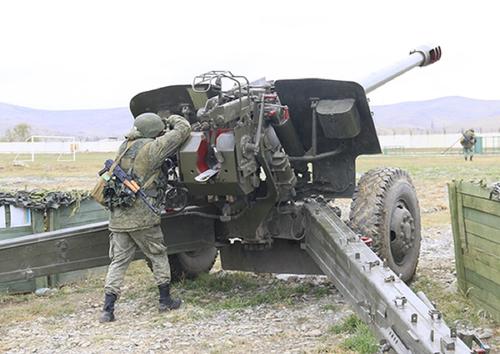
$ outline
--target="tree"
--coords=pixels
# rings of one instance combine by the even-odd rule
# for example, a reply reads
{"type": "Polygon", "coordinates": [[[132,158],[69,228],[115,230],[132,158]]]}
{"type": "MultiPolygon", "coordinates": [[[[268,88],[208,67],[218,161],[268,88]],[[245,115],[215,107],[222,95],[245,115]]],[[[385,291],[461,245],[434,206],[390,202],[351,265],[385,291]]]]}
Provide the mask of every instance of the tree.
{"type": "Polygon", "coordinates": [[[30,125],[25,123],[20,123],[15,126],[11,129],[9,129],[6,131],[4,140],[12,142],[17,141],[26,141],[31,135],[31,130],[32,130],[30,125]]]}

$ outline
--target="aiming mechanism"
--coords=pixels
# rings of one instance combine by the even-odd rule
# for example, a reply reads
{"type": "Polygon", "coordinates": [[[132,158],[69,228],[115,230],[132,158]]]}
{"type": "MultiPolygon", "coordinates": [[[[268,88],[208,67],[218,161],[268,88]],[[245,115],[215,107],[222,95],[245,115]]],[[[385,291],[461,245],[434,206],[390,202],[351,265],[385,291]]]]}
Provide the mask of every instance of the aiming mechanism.
{"type": "MultiPolygon", "coordinates": [[[[174,159],[178,165],[170,165],[166,174],[170,183],[162,226],[172,259],[172,270],[191,276],[210,268],[216,255],[215,246],[221,251],[222,268],[248,271],[328,275],[361,318],[368,323],[381,339],[381,350],[402,353],[478,353],[488,351],[482,343],[473,351],[465,345],[454,329],[447,328],[440,314],[423,294],[415,295],[404,282],[414,275],[420,244],[420,220],[417,202],[402,194],[388,207],[390,240],[383,235],[363,235],[355,214],[347,224],[340,219],[340,210],[333,205],[334,198],[356,196],[358,205],[364,189],[376,188],[369,185],[356,188],[355,159],[362,154],[375,154],[381,152],[366,94],[416,66],[426,66],[440,59],[441,47],[422,47],[410,53],[408,57],[384,70],[374,73],[359,83],[320,79],[305,79],[250,82],[246,77],[234,75],[228,71],[212,71],[195,77],[191,85],[170,86],[138,94],[131,101],[130,108],[134,117],[146,111],[161,115],[181,114],[191,122],[194,131],[174,159]],[[368,246],[385,242],[387,247],[377,256],[368,246]],[[405,273],[398,272],[409,262],[415,264],[405,273]]],[[[107,264],[107,223],[102,223],[24,237],[11,241],[0,241],[0,282],[107,264]],[[25,250],[35,244],[37,248],[36,256],[18,257],[30,253],[25,250]]],[[[388,176],[404,176],[399,170],[387,170],[388,176]]]]}

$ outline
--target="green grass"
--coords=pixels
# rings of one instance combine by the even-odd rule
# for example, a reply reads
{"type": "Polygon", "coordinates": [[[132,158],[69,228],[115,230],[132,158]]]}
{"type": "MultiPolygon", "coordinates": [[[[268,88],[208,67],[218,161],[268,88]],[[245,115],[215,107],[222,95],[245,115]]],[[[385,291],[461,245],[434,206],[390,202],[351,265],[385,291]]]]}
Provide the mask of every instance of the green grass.
{"type": "MultiPolygon", "coordinates": [[[[203,274],[195,279],[173,284],[172,289],[173,296],[181,298],[187,306],[185,311],[171,314],[170,320],[174,322],[187,322],[206,316],[210,316],[215,312],[221,310],[239,310],[261,305],[284,306],[293,306],[305,302],[304,296],[308,299],[325,297],[331,293],[330,285],[326,284],[315,285],[307,282],[296,283],[283,281],[269,275],[255,275],[250,273],[219,271],[208,274],[203,274]]],[[[93,275],[82,281],[60,288],[58,292],[46,297],[39,297],[33,294],[11,295],[0,293],[0,307],[2,314],[2,324],[31,320],[40,316],[47,317],[58,317],[73,313],[92,304],[100,305],[102,301],[104,280],[104,275],[97,276],[93,275]]],[[[151,309],[151,304],[156,304],[158,299],[158,291],[151,272],[144,261],[136,261],[131,264],[127,273],[120,302],[137,301],[137,306],[144,306],[151,309]]],[[[160,316],[158,320],[164,317],[160,316]]]]}
{"type": "Polygon", "coordinates": [[[23,321],[29,321],[41,317],[58,317],[74,313],[79,308],[79,300],[83,299],[82,295],[76,295],[67,296],[67,292],[60,291],[52,295],[45,297],[39,297],[33,294],[17,295],[8,295],[4,294],[0,295],[0,311],[2,314],[2,325],[23,321]]]}
{"type": "Polygon", "coordinates": [[[460,155],[403,156],[395,156],[377,155],[375,156],[362,156],[357,159],[357,171],[361,173],[373,168],[385,166],[394,167],[399,167],[408,171],[414,180],[437,181],[447,181],[463,179],[467,180],[474,179],[498,180],[500,173],[500,156],[496,155],[480,155],[475,157],[473,162],[465,162],[460,155]]]}
{"type": "Polygon", "coordinates": [[[57,161],[57,154],[48,154],[36,155],[34,162],[24,162],[25,167],[19,166],[14,166],[13,161],[16,154],[0,154],[0,167],[3,177],[7,177],[12,176],[16,177],[27,176],[35,176],[45,178],[49,177],[70,176],[95,176],[102,167],[105,160],[114,157],[115,153],[78,153],[76,156],[76,161],[57,161]]]}
{"type": "Polygon", "coordinates": [[[437,308],[443,315],[446,322],[450,325],[457,321],[465,321],[475,326],[483,326],[494,325],[494,321],[490,317],[463,294],[459,291],[451,291],[445,288],[442,283],[436,281],[425,275],[419,275],[417,279],[410,285],[414,292],[423,291],[429,299],[434,302],[437,308]]]}
{"type": "Polygon", "coordinates": [[[1,325],[5,325],[23,321],[29,321],[39,317],[58,317],[71,314],[76,312],[82,308],[88,307],[90,302],[100,303],[102,299],[103,279],[104,275],[99,276],[89,273],[88,277],[73,284],[58,288],[57,292],[47,296],[38,296],[33,293],[25,294],[11,294],[0,292],[0,310],[2,321],[1,325]]]}
{"type": "Polygon", "coordinates": [[[334,311],[338,310],[338,306],[335,304],[324,304],[326,305],[322,305],[321,308],[324,311],[334,311]]]}
{"type": "Polygon", "coordinates": [[[372,354],[377,352],[379,346],[377,341],[366,324],[361,321],[356,315],[351,315],[345,318],[341,324],[334,325],[329,328],[329,332],[336,334],[345,334],[348,336],[341,342],[341,347],[347,350],[351,350],[357,353],[364,354],[372,354]]]}
{"type": "Polygon", "coordinates": [[[489,182],[498,181],[500,174],[500,156],[490,155],[476,156],[473,162],[465,162],[460,155],[402,156],[374,155],[370,156],[360,156],[356,161],[356,171],[361,174],[371,169],[379,167],[398,167],[409,172],[416,189],[421,211],[422,227],[437,227],[451,224],[450,220],[447,189],[447,184],[453,180],[483,180],[489,182]],[[423,213],[422,211],[436,208],[440,211],[429,213],[423,213]]]}
{"type": "Polygon", "coordinates": [[[213,311],[224,309],[229,310],[236,310],[261,305],[276,305],[291,306],[303,302],[302,297],[306,295],[311,297],[318,298],[326,296],[330,293],[330,289],[324,285],[315,285],[308,283],[292,283],[283,281],[270,277],[260,276],[256,276],[252,274],[239,272],[218,272],[216,273],[204,274],[193,280],[186,280],[178,285],[178,294],[189,304],[201,306],[213,311]]]}

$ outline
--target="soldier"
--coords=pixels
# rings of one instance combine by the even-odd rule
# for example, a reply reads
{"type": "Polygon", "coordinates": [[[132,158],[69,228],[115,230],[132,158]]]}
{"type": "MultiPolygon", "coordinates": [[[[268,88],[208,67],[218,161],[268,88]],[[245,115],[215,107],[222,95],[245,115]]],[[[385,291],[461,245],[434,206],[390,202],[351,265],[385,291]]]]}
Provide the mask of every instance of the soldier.
{"type": "Polygon", "coordinates": [[[469,129],[462,133],[462,138],[461,136],[460,142],[463,148],[463,152],[465,160],[466,162],[467,160],[468,155],[471,162],[473,157],[473,152],[474,146],[476,142],[475,134],[473,129],[469,129]]]}
{"type": "MultiPolygon", "coordinates": [[[[126,207],[120,204],[114,208],[111,204],[109,227],[111,232],[109,254],[111,261],[105,281],[105,301],[99,322],[109,322],[114,320],[114,305],[120,293],[125,273],[130,263],[134,258],[137,246],[151,262],[156,283],[159,289],[159,312],[180,308],[181,300],[170,298],[170,270],[166,248],[160,225],[160,216],[154,213],[145,203],[142,199],[138,198],[133,201],[131,206],[126,207]]],[[[165,119],[153,113],[144,113],[136,117],[133,128],[120,148],[118,160],[120,167],[136,180],[154,205],[160,196],[159,190],[162,182],[161,173],[161,166],[165,159],[170,155],[188,138],[191,128],[187,120],[177,115],[171,115],[165,119]],[[165,130],[170,126],[171,130],[165,130]]]]}

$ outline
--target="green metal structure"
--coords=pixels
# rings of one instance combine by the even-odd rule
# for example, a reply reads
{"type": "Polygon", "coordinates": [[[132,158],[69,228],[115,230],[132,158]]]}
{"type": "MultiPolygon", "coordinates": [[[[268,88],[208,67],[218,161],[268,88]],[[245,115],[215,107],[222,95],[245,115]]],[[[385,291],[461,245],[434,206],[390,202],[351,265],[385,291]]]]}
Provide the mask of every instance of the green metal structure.
{"type": "MultiPolygon", "coordinates": [[[[2,209],[5,214],[5,227],[0,228],[0,240],[10,241],[19,239],[19,237],[78,226],[87,225],[91,223],[106,221],[108,217],[108,212],[102,207],[91,199],[85,199],[66,207],[62,206],[56,209],[48,208],[43,210],[32,208],[16,208],[26,214],[25,221],[25,225],[16,225],[12,222],[13,218],[11,214],[16,207],[13,205],[3,205],[2,209]]],[[[32,292],[38,288],[53,287],[81,279],[89,274],[89,271],[83,270],[76,270],[69,272],[55,272],[51,274],[45,274],[22,280],[1,282],[0,285],[0,291],[4,291],[12,293],[32,292]]],[[[93,270],[94,271],[104,271],[104,268],[93,270]]]]}

